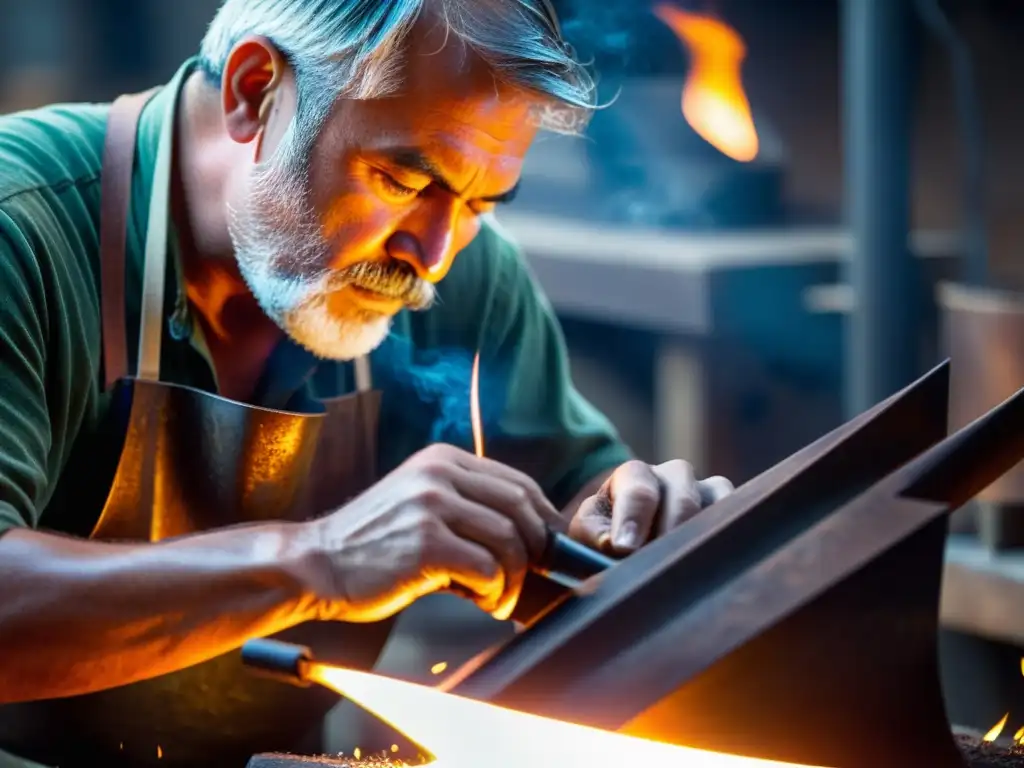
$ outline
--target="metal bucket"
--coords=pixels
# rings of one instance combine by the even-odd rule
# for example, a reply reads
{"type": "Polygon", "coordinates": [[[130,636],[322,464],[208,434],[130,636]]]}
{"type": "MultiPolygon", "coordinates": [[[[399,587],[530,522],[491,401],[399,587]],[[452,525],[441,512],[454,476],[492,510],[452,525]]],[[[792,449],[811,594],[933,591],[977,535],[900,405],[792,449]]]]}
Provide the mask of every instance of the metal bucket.
{"type": "MultiPolygon", "coordinates": [[[[942,315],[943,341],[951,362],[950,405],[950,431],[959,429],[1011,395],[1024,385],[1024,293],[946,283],[938,286],[938,301],[942,315]]],[[[978,535],[994,551],[1024,547],[1024,462],[986,488],[977,498],[975,512],[978,535]]]]}

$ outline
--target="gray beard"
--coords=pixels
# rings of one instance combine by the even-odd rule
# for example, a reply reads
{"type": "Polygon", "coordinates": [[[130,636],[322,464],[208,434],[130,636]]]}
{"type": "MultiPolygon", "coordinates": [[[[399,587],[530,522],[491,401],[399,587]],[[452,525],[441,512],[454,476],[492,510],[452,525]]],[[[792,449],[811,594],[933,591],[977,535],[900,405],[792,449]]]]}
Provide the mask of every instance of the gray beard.
{"type": "Polygon", "coordinates": [[[311,195],[305,173],[295,173],[281,167],[276,159],[256,166],[252,172],[248,199],[242,211],[229,208],[228,227],[240,273],[263,311],[292,339],[318,357],[342,361],[355,359],[368,354],[386,339],[390,331],[392,317],[366,311],[344,319],[331,314],[326,298],[347,285],[354,285],[403,300],[411,309],[427,309],[435,299],[434,286],[411,275],[398,275],[378,263],[362,263],[341,272],[333,272],[327,267],[332,261],[333,251],[323,234],[310,199],[311,195]]]}

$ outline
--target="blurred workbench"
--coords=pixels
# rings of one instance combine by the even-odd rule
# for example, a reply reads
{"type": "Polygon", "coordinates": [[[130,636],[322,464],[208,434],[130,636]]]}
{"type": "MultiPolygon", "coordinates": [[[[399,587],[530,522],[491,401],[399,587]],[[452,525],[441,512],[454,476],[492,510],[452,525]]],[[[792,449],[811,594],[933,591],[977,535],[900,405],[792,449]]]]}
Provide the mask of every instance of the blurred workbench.
{"type": "MultiPolygon", "coordinates": [[[[500,223],[520,246],[560,317],[604,326],[628,327],[654,338],[653,385],[649,406],[654,445],[636,449],[650,459],[687,458],[700,472],[729,475],[742,482],[840,423],[841,413],[832,403],[841,387],[842,317],[853,301],[840,281],[851,239],[838,227],[788,227],[771,230],[690,232],[624,227],[514,209],[501,214],[500,223]],[[828,379],[815,395],[779,380],[778,370],[793,372],[795,377],[828,379]],[[757,449],[739,449],[737,441],[757,449]]],[[[958,235],[945,232],[917,232],[908,245],[922,265],[922,296],[933,296],[931,286],[952,274],[958,250],[958,235]]],[[[607,387],[593,385],[576,374],[580,389],[616,421],[616,398],[629,399],[630,392],[607,394],[607,387]]],[[[591,381],[614,373],[617,361],[605,359],[585,368],[591,381]]],[[[934,338],[921,353],[934,358],[934,338]]],[[[642,410],[634,406],[624,409],[633,415],[642,410]]]]}

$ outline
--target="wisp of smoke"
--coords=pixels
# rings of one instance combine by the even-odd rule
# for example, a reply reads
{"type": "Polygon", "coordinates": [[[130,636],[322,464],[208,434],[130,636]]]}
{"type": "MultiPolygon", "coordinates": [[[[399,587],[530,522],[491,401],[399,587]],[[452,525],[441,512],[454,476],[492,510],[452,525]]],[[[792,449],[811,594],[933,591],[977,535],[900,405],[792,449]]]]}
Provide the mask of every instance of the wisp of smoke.
{"type": "MultiPolygon", "coordinates": [[[[400,409],[403,419],[429,427],[430,442],[444,442],[466,448],[472,446],[472,428],[470,416],[470,396],[473,360],[477,351],[453,347],[424,349],[416,349],[408,338],[391,334],[373,355],[374,366],[384,374],[380,384],[389,407],[400,409]]],[[[506,368],[500,361],[488,359],[485,350],[481,355],[480,378],[480,397],[482,425],[485,436],[497,435],[508,394],[506,368]]]]}

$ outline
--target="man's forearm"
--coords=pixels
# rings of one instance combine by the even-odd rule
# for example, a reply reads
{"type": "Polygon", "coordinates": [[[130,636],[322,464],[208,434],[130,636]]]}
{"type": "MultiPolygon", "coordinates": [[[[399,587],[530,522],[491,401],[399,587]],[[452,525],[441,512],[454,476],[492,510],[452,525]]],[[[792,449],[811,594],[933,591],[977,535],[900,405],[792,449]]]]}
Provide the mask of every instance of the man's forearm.
{"type": "Polygon", "coordinates": [[[304,574],[314,558],[300,525],[270,524],[235,528],[152,544],[111,544],[61,537],[18,528],[0,536],[0,641],[6,659],[0,667],[0,703],[74,695],[122,685],[185,668],[234,649],[250,637],[274,633],[316,616],[316,605],[303,586],[311,582],[304,574]]]}

